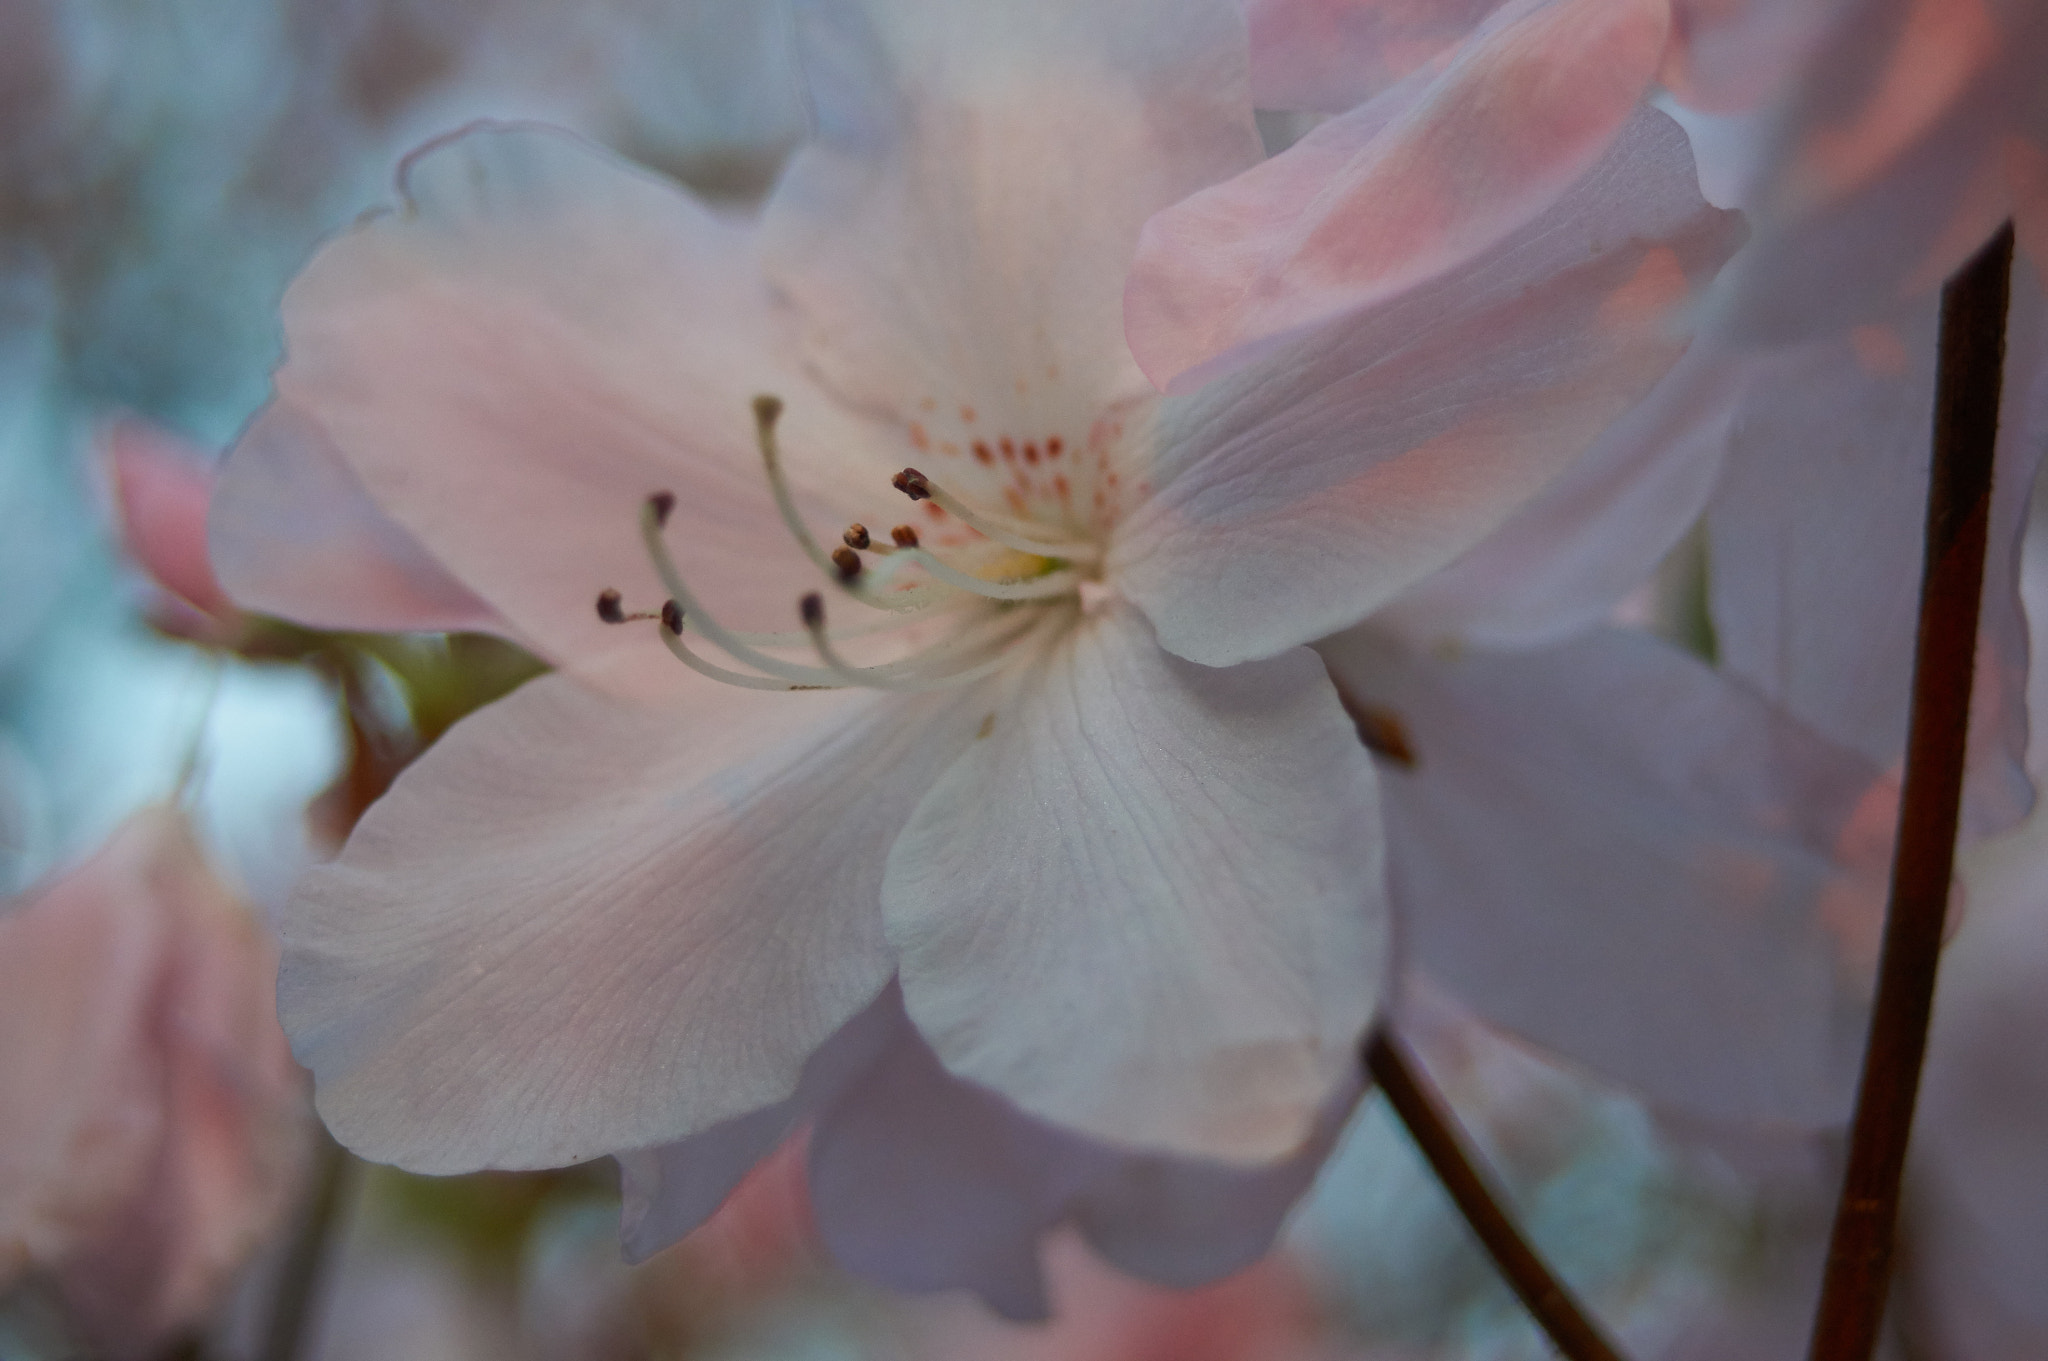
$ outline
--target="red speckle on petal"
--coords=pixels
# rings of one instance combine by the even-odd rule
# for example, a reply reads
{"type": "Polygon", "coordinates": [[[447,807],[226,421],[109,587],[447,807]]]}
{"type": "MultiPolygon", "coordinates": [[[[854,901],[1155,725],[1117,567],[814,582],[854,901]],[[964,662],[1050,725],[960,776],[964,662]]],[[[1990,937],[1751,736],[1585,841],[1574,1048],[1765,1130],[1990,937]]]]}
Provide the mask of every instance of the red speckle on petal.
{"type": "Polygon", "coordinates": [[[926,432],[921,423],[911,422],[908,428],[909,440],[912,446],[921,451],[928,451],[931,446],[926,432]]]}
{"type": "Polygon", "coordinates": [[[941,441],[940,446],[941,453],[951,456],[957,456],[960,452],[960,447],[955,443],[951,441],[941,441]]]}
{"type": "Polygon", "coordinates": [[[1025,514],[1027,509],[1025,498],[1017,487],[1005,488],[1004,497],[1005,501],[1013,511],[1020,516],[1025,514]]]}
{"type": "Polygon", "coordinates": [[[1017,453],[1014,443],[1010,437],[1004,436],[999,439],[999,445],[1002,456],[1006,461],[1014,461],[1017,453]]]}
{"type": "Polygon", "coordinates": [[[970,405],[963,404],[959,409],[960,417],[963,422],[971,424],[977,420],[977,414],[975,408],[970,405]]]}
{"type": "Polygon", "coordinates": [[[989,445],[984,441],[975,441],[972,446],[976,459],[985,465],[994,463],[994,455],[989,445]]]}
{"type": "Polygon", "coordinates": [[[1070,495],[1070,486],[1066,477],[1062,474],[1058,474],[1053,477],[1053,485],[1056,493],[1061,500],[1067,500],[1070,495]]]}
{"type": "Polygon", "coordinates": [[[923,503],[926,511],[932,519],[942,519],[945,513],[942,507],[932,501],[923,503]]]}
{"type": "Polygon", "coordinates": [[[1058,435],[1053,435],[1046,440],[1046,453],[1048,458],[1055,459],[1060,457],[1064,449],[1063,439],[1058,435]]]}
{"type": "Polygon", "coordinates": [[[1028,464],[1037,464],[1040,459],[1040,452],[1036,443],[1027,441],[1023,446],[1023,457],[1028,464]]]}

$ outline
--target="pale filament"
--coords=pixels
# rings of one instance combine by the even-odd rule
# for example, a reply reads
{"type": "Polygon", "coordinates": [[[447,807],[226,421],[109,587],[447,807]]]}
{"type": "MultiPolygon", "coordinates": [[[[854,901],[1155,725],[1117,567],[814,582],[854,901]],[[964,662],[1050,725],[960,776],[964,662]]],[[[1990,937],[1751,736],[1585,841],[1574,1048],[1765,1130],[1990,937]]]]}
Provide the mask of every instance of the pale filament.
{"type": "MultiPolygon", "coordinates": [[[[1039,609],[1013,613],[1018,603],[1049,603],[1076,595],[1085,579],[1066,562],[1095,563],[1101,555],[1092,543],[1046,540],[972,508],[910,469],[895,484],[918,500],[928,497],[970,529],[1013,551],[1044,559],[1051,570],[1033,576],[991,581],[968,573],[919,546],[907,527],[894,545],[867,542],[865,533],[828,555],[802,520],[782,468],[776,430],[783,403],[773,395],[761,395],[753,403],[759,447],[778,514],[802,551],[826,578],[863,604],[889,611],[898,618],[840,630],[826,627],[823,598],[814,592],[801,601],[802,632],[744,632],[725,628],[691,591],[666,543],[663,530],[674,501],[667,493],[648,498],[640,513],[643,544],[672,602],[657,616],[663,643],[678,660],[705,677],[742,688],[779,691],[857,687],[902,691],[926,691],[963,686],[1005,666],[1010,649],[1040,629],[1050,617],[1039,609]],[[951,635],[889,662],[862,666],[850,662],[838,649],[841,640],[902,630],[907,612],[927,617],[957,607],[968,613],[951,635]],[[708,660],[690,647],[684,633],[696,633],[739,663],[761,674],[737,671],[708,660]],[[807,664],[761,650],[807,646],[822,665],[807,664]],[[893,590],[894,580],[913,565],[930,580],[893,590]],[[887,560],[870,572],[854,554],[856,545],[887,560]]],[[[599,614],[611,622],[650,617],[622,612],[617,591],[606,591],[599,599],[599,614]]]]}
{"type": "MultiPolygon", "coordinates": [[[[880,667],[857,669],[842,664],[815,667],[800,665],[758,650],[740,634],[722,627],[691,592],[662,538],[662,514],[652,499],[643,506],[641,522],[643,541],[659,576],[682,615],[682,621],[733,658],[765,674],[758,676],[728,670],[699,656],[665,623],[658,627],[666,646],[684,664],[709,678],[748,688],[777,690],[842,688],[849,684],[901,689],[909,682],[932,682],[915,688],[938,688],[940,684],[963,684],[1000,666],[1002,649],[1030,631],[1037,621],[1031,620],[1009,632],[976,644],[970,628],[932,647],[880,667]],[[996,655],[961,672],[929,673],[931,665],[962,660],[961,653],[977,654],[985,647],[996,649],[996,655]]],[[[817,634],[808,630],[805,636],[815,644],[817,634]]]]}
{"type": "Polygon", "coordinates": [[[814,594],[805,601],[805,623],[817,653],[830,672],[841,679],[843,685],[912,692],[948,689],[990,675],[1007,663],[1007,648],[1041,627],[1045,617],[1035,612],[1006,633],[975,646],[952,639],[903,661],[870,667],[854,667],[838,653],[825,626],[822,600],[814,594]],[[956,671],[936,675],[904,674],[907,666],[933,660],[961,659],[962,654],[975,654],[990,652],[984,660],[956,671]]]}
{"type": "Polygon", "coordinates": [[[1003,523],[995,516],[975,510],[924,476],[919,483],[922,492],[959,521],[990,539],[1020,552],[1037,556],[1090,564],[1100,562],[1100,549],[1092,543],[1076,540],[1049,541],[1037,539],[1026,528],[1003,523]]]}
{"type": "Polygon", "coordinates": [[[765,393],[753,399],[757,440],[776,507],[790,533],[812,564],[850,596],[872,607],[900,612],[920,609],[937,598],[940,593],[915,589],[881,597],[858,577],[846,577],[817,541],[801,518],[782,469],[776,426],[782,411],[781,399],[765,393]]]}

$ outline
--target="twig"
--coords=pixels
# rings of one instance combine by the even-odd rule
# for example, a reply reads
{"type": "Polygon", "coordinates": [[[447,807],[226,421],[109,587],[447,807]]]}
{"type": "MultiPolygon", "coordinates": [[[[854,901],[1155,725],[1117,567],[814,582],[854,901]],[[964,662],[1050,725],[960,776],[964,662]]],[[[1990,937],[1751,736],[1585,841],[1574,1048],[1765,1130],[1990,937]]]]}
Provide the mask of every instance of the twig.
{"type": "Polygon", "coordinates": [[[351,1157],[322,1130],[318,1134],[319,1144],[309,1183],[309,1193],[279,1275],[260,1355],[263,1361],[296,1361],[317,1302],[351,1168],[351,1157]]]}
{"type": "Polygon", "coordinates": [[[1810,1354],[1812,1361],[1866,1361],[1874,1354],[1885,1304],[1903,1170],[1925,1049],[1952,870],[1963,775],[2002,376],[2013,232],[2009,223],[1946,286],[1943,297],[1925,554],[1908,744],[1892,880],[1874,1007],[1852,1129],[1848,1165],[1837,1210],[1810,1354]]]}
{"type": "Polygon", "coordinates": [[[1476,1164],[1451,1112],[1401,1042],[1384,1023],[1371,1037],[1365,1051],[1365,1068],[1381,1089],[1467,1223],[1512,1288],[1567,1361],[1621,1361],[1619,1352],[1516,1228],[1501,1206],[1500,1196],[1476,1164]]]}

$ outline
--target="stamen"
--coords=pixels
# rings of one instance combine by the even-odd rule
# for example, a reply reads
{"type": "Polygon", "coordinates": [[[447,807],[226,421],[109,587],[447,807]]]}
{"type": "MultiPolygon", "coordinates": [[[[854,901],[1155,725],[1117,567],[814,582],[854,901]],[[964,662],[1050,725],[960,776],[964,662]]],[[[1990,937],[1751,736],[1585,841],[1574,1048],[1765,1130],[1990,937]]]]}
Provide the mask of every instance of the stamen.
{"type": "Polygon", "coordinates": [[[1035,610],[1020,624],[999,637],[969,643],[964,634],[896,662],[870,667],[854,667],[837,652],[825,623],[824,599],[813,591],[800,600],[800,616],[821,661],[840,684],[901,692],[925,692],[954,688],[992,674],[1008,662],[1007,647],[1038,628],[1045,616],[1035,610]],[[929,667],[935,662],[960,659],[985,651],[991,655],[958,670],[933,674],[929,667]]]}
{"type": "Polygon", "coordinates": [[[929,499],[966,525],[990,539],[1024,553],[1076,562],[1091,563],[1099,560],[1100,552],[1096,545],[1083,540],[1041,540],[1022,527],[1000,522],[997,518],[971,508],[955,496],[933,483],[917,469],[906,468],[892,480],[892,485],[915,500],[929,499]]]}
{"type": "Polygon", "coordinates": [[[733,671],[710,662],[689,649],[679,632],[683,614],[676,608],[673,626],[667,616],[676,603],[670,600],[664,607],[662,625],[657,631],[662,640],[674,656],[692,670],[721,683],[747,689],[787,692],[793,691],[838,689],[837,685],[797,683],[733,671]]]}
{"type": "Polygon", "coordinates": [[[629,622],[652,620],[660,617],[656,613],[644,611],[628,612],[623,610],[621,593],[615,589],[607,588],[599,594],[596,603],[596,611],[600,619],[607,624],[621,624],[629,622]]]}
{"type": "Polygon", "coordinates": [[[651,501],[642,515],[642,536],[647,552],[671,597],[663,611],[663,625],[679,636],[685,616],[695,624],[697,631],[735,659],[781,679],[803,683],[831,686],[834,677],[815,668],[797,666],[754,649],[737,635],[723,628],[690,592],[661,535],[657,509],[651,501]],[[671,605],[676,610],[672,621],[670,615],[671,605]]]}
{"type": "Polygon", "coordinates": [[[665,526],[674,508],[676,498],[672,492],[660,491],[653,494],[648,500],[653,509],[658,525],[665,526]]]}
{"type": "Polygon", "coordinates": [[[865,526],[857,523],[852,524],[843,532],[842,539],[846,546],[855,550],[863,550],[869,548],[872,542],[869,532],[865,526]]]}
{"type": "Polygon", "coordinates": [[[931,593],[906,592],[896,599],[878,598],[873,591],[855,587],[861,565],[851,546],[837,548],[828,556],[802,521],[782,470],[775,428],[784,407],[780,399],[770,394],[760,394],[753,401],[758,443],[776,507],[793,538],[819,571],[843,587],[851,596],[874,608],[904,611],[920,608],[931,601],[931,593]]]}

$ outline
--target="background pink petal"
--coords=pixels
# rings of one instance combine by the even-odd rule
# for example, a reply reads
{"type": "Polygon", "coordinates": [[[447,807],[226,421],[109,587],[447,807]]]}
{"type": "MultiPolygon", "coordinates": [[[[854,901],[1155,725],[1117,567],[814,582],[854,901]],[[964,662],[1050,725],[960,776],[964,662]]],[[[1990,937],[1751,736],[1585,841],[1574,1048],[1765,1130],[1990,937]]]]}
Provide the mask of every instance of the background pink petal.
{"type": "Polygon", "coordinates": [[[1501,0],[1243,0],[1251,44],[1251,85],[1254,104],[1263,109],[1340,112],[1375,96],[1405,76],[1444,55],[1499,6],[1501,0]]]}
{"type": "Polygon", "coordinates": [[[166,430],[133,417],[113,421],[104,432],[104,443],[111,466],[124,547],[157,583],[204,613],[220,617],[234,608],[216,579],[207,555],[207,513],[215,479],[211,458],[166,430]]]}
{"type": "Polygon", "coordinates": [[[213,877],[181,813],[158,806],[133,817],[92,860],[0,920],[0,1009],[13,1013],[0,1028],[0,1065],[10,1099],[0,1106],[0,1278],[31,1265],[48,1274],[86,1338],[115,1358],[141,1357],[206,1314],[285,1210],[302,1150],[303,1084],[275,1021],[272,950],[246,909],[213,877]]]}
{"type": "Polygon", "coordinates": [[[1185,397],[1168,399],[1159,415],[1151,495],[1118,528],[1109,566],[1113,581],[1151,617],[1166,648],[1212,666],[1269,654],[1351,625],[1479,542],[1577,458],[1678,360],[1687,345],[1676,321],[1694,286],[1735,248],[1736,220],[1701,200],[1682,132],[1661,113],[1640,112],[1599,166],[1546,212],[1460,272],[1385,302],[1185,397]]]}
{"type": "Polygon", "coordinates": [[[1177,392],[1242,363],[1275,340],[1333,320],[1465,264],[1545,211],[1598,161],[1636,110],[1662,53],[1667,15],[1663,0],[1517,0],[1491,17],[1441,73],[1414,92],[1387,96],[1413,101],[1354,151],[1346,120],[1378,121],[1383,115],[1370,105],[1340,117],[1261,166],[1175,206],[1148,223],[1125,296],[1131,347],[1155,384],[1177,392]],[[1348,153],[1339,165],[1321,143],[1339,141],[1348,153]]]}
{"type": "Polygon", "coordinates": [[[1867,761],[1824,741],[1697,660],[1647,636],[1611,629],[1529,652],[1415,653],[1364,628],[1321,645],[1336,680],[1365,723],[1399,735],[1398,755],[1382,761],[1392,887],[1410,957],[1482,1016],[1626,1084],[1663,1106],[1726,1121],[1825,1124],[1844,1118],[1854,1088],[1889,840],[1892,788],[1867,761]]]}
{"type": "MultiPolygon", "coordinates": [[[[1891,768],[1903,758],[1915,633],[1933,404],[1935,317],[1931,299],[1897,322],[1867,324],[1844,337],[1777,352],[1756,368],[1740,402],[1727,470],[1708,510],[1710,605],[1722,666],[1750,681],[1816,730],[1891,768]]],[[[2016,275],[1972,716],[1965,818],[1980,835],[2012,826],[2032,804],[2026,771],[2028,631],[2019,596],[2021,542],[2035,476],[2048,436],[2048,303],[2024,267],[2016,275]]]]}

